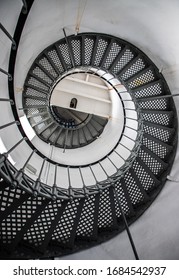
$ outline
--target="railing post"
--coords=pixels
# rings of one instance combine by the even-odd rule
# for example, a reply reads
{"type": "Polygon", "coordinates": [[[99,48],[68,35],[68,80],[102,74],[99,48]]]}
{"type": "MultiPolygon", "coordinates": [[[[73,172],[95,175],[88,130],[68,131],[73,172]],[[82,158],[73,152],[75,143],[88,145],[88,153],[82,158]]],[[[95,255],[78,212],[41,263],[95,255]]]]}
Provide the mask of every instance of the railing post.
{"type": "Polygon", "coordinates": [[[138,119],[133,118],[124,116],[125,119],[134,120],[134,121],[138,121],[138,119]]]}
{"type": "Polygon", "coordinates": [[[36,180],[40,180],[44,166],[45,162],[47,159],[45,158],[44,157],[43,161],[39,174],[38,179],[36,180]]]}
{"type": "Polygon", "coordinates": [[[26,167],[28,163],[32,157],[33,155],[37,150],[35,150],[37,149],[33,150],[29,156],[21,169],[23,172],[26,167]]]}
{"type": "Polygon", "coordinates": [[[84,196],[87,197],[88,195],[86,190],[86,186],[84,180],[81,169],[81,167],[79,167],[80,174],[83,185],[84,196]]]}
{"type": "Polygon", "coordinates": [[[67,140],[68,136],[68,128],[66,131],[64,144],[63,149],[63,153],[65,153],[67,140]]]}
{"type": "Polygon", "coordinates": [[[14,101],[12,99],[4,98],[0,98],[0,102],[10,102],[11,105],[14,105],[14,101]]]}
{"type": "Polygon", "coordinates": [[[132,127],[130,127],[126,125],[125,124],[125,128],[128,128],[136,132],[140,131],[138,130],[140,129],[136,129],[132,127]]]}
{"type": "Polygon", "coordinates": [[[40,188],[40,180],[44,166],[46,159],[47,158],[44,158],[42,164],[39,174],[34,186],[34,191],[33,195],[36,197],[37,197],[39,188],[40,188]]]}
{"type": "Polygon", "coordinates": [[[12,36],[11,36],[4,26],[0,23],[0,28],[12,42],[12,49],[15,50],[16,48],[16,43],[12,36]]]}
{"type": "Polygon", "coordinates": [[[28,158],[21,169],[17,171],[16,176],[15,174],[14,180],[12,184],[13,187],[17,187],[23,175],[24,170],[30,160],[32,156],[36,150],[33,150],[28,158]]]}
{"type": "Polygon", "coordinates": [[[6,71],[4,69],[0,68],[0,72],[1,72],[6,75],[8,76],[9,81],[12,81],[12,75],[10,74],[6,71]]]}
{"type": "Polygon", "coordinates": [[[52,195],[52,199],[55,200],[57,199],[56,188],[57,190],[57,169],[58,165],[56,163],[55,167],[54,180],[52,195]]]}
{"type": "Polygon", "coordinates": [[[11,125],[15,124],[20,125],[19,121],[15,121],[8,123],[4,125],[0,126],[0,130],[5,128],[11,125]]]}
{"type": "Polygon", "coordinates": [[[69,194],[71,200],[73,198],[72,189],[71,181],[70,177],[69,166],[67,168],[68,174],[69,188],[69,194]]]}
{"type": "MultiPolygon", "coordinates": [[[[106,171],[102,165],[100,161],[99,164],[101,168],[104,172],[107,178],[108,180],[109,178],[109,177],[106,171]]],[[[109,160],[108,156],[107,157],[109,160]]],[[[116,166],[115,167],[117,170],[116,166]]]]}
{"type": "Polygon", "coordinates": [[[27,137],[24,137],[19,141],[11,148],[6,152],[5,151],[4,155],[8,155],[9,154],[20,144],[22,144],[20,143],[27,139],[27,137]]]}
{"type": "Polygon", "coordinates": [[[127,135],[123,133],[125,132],[123,132],[122,135],[129,139],[135,143],[136,143],[136,141],[127,135]]]}
{"type": "MultiPolygon", "coordinates": [[[[125,162],[126,162],[126,158],[125,160],[115,149],[114,152],[125,162]]],[[[124,135],[124,134],[123,133],[123,135],[124,135]]]]}
{"type": "Polygon", "coordinates": [[[101,190],[99,186],[99,181],[98,181],[94,172],[90,164],[89,166],[91,171],[96,183],[97,188],[100,194],[101,192],[101,190]]]}

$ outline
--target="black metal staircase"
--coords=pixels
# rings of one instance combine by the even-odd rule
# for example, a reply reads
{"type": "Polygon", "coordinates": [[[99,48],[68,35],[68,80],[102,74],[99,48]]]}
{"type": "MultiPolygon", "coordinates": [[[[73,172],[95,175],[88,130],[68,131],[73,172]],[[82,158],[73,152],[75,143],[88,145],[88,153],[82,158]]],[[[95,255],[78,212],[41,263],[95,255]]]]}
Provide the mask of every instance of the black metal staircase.
{"type": "MultiPolygon", "coordinates": [[[[42,140],[58,148],[67,149],[74,149],[84,147],[95,141],[101,135],[108,121],[98,116],[84,116],[74,112],[73,122],[70,115],[67,119],[68,111],[63,112],[59,109],[52,109],[49,105],[49,98],[53,88],[63,75],[67,75],[73,71],[88,72],[98,76],[101,70],[105,72],[101,78],[106,80],[105,75],[111,74],[114,79],[118,79],[125,87],[131,99],[122,99],[125,115],[125,124],[123,135],[127,141],[135,143],[135,147],[128,151],[129,155],[126,160],[115,149],[106,155],[105,158],[86,166],[71,166],[56,163],[42,155],[25,137],[22,141],[29,143],[32,151],[24,166],[19,171],[9,162],[8,157],[11,151],[0,155],[0,224],[0,254],[2,259],[7,258],[25,259],[55,257],[95,245],[110,238],[125,229],[124,214],[128,225],[136,220],[152,202],[161,190],[171,169],[175,154],[177,139],[177,118],[173,99],[164,96],[170,94],[168,86],[156,67],[146,55],[130,43],[115,37],[104,34],[81,33],[59,40],[43,51],[37,58],[30,69],[24,84],[23,97],[23,110],[36,134],[42,140]],[[41,181],[41,171],[36,181],[24,173],[26,166],[36,153],[43,159],[43,164],[49,163],[54,166],[54,182],[52,186],[41,181]],[[66,169],[69,182],[68,188],[57,185],[58,167],[66,169]],[[82,188],[75,188],[70,180],[72,169],[81,177],[82,188]],[[90,172],[96,184],[88,185],[85,180],[85,172],[90,172]],[[106,180],[98,180],[97,175],[100,168],[106,176],[106,180]],[[127,119],[136,121],[138,125],[136,129],[128,126],[127,119]],[[115,158],[120,157],[124,162],[122,166],[118,167],[115,158]],[[108,168],[111,164],[116,171],[108,175],[108,168]],[[137,137],[134,139],[129,136],[132,129],[136,132],[137,137]],[[132,99],[135,105],[135,109],[127,108],[132,99]],[[75,123],[75,119],[82,117],[81,123],[75,123]]],[[[23,134],[23,128],[19,122],[18,115],[14,113],[15,118],[9,126],[16,125],[23,134]]],[[[119,140],[118,145],[124,146],[126,152],[127,146],[119,140]]],[[[18,141],[13,149],[21,147],[18,141]]],[[[3,124],[0,129],[7,129],[3,124]]],[[[19,109],[12,105],[14,111],[19,109]]]]}

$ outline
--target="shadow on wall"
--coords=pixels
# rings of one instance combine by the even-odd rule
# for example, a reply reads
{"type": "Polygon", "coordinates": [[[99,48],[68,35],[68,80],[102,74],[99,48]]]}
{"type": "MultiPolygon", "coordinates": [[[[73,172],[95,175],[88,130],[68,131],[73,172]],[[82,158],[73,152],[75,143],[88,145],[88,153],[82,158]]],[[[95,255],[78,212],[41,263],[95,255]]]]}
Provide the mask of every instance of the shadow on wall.
{"type": "MultiPolygon", "coordinates": [[[[178,94],[179,92],[179,78],[178,80],[179,74],[179,64],[176,64],[169,67],[163,69],[162,73],[166,80],[170,89],[172,94],[178,94]]],[[[177,182],[179,182],[179,175],[178,171],[179,161],[179,134],[178,137],[178,147],[173,166],[169,176],[168,179],[177,182]]],[[[174,98],[174,100],[178,116],[178,120],[179,118],[179,96],[178,96],[174,98]]]]}

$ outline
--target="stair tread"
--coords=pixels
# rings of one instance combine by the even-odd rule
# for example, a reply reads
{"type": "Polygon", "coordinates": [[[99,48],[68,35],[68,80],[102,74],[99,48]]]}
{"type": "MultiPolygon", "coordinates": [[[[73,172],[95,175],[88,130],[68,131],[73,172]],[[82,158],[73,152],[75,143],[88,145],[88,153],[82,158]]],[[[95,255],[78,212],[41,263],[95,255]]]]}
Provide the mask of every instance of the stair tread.
{"type": "MultiPolygon", "coordinates": [[[[144,201],[144,196],[140,189],[135,180],[131,175],[131,171],[130,170],[125,174],[124,179],[125,184],[126,188],[127,193],[128,191],[128,196],[131,202],[132,207],[135,208],[135,206],[144,201]]],[[[135,211],[133,208],[133,212],[135,211]]]]}
{"type": "Polygon", "coordinates": [[[167,164],[156,155],[149,150],[144,146],[144,148],[143,146],[139,152],[139,155],[138,155],[143,162],[151,171],[155,176],[159,176],[168,166],[167,164]]]}
{"type": "MultiPolygon", "coordinates": [[[[14,220],[14,217],[18,218],[17,219],[10,230],[11,234],[9,234],[7,247],[10,251],[14,250],[18,243],[22,240],[24,236],[30,229],[30,228],[34,226],[34,222],[36,221],[48,204],[50,200],[46,200],[41,198],[34,199],[32,196],[28,196],[30,197],[25,201],[19,207],[13,214],[13,211],[9,217],[10,220],[14,220]],[[27,209],[23,211],[22,210],[22,209],[27,209]],[[15,233],[17,234],[15,236],[14,232],[15,233]]],[[[6,223],[10,222],[6,219],[6,223]]]]}
{"type": "Polygon", "coordinates": [[[135,55],[134,51],[132,51],[129,45],[125,45],[121,51],[116,58],[114,62],[111,66],[109,70],[115,74],[117,75],[134,57],[135,55]]]}
{"type": "MultiPolygon", "coordinates": [[[[48,87],[45,86],[45,89],[40,87],[40,86],[29,84],[31,83],[25,82],[25,88],[30,88],[35,90],[41,93],[42,93],[47,96],[48,92],[48,87]]],[[[43,83],[42,86],[44,86],[43,83]]]]}
{"type": "MultiPolygon", "coordinates": [[[[138,156],[136,159],[139,164],[146,172],[151,178],[155,184],[154,185],[155,187],[160,184],[160,182],[157,177],[158,176],[155,176],[148,166],[144,163],[142,159],[138,156]]],[[[139,179],[139,176],[138,177],[139,179]]]]}
{"type": "Polygon", "coordinates": [[[163,129],[163,130],[172,132],[176,129],[169,127],[168,127],[158,124],[152,124],[154,123],[151,124],[150,122],[146,121],[144,121],[144,124],[155,127],[156,128],[163,129]]]}
{"type": "Polygon", "coordinates": [[[144,145],[142,145],[141,148],[152,157],[154,157],[152,158],[158,162],[158,163],[162,165],[165,170],[168,166],[168,165],[164,160],[154,153],[144,145]]]}
{"type": "Polygon", "coordinates": [[[83,240],[94,240],[97,238],[98,230],[98,222],[99,202],[99,194],[95,195],[91,195],[85,199],[84,205],[82,211],[77,228],[76,233],[76,238],[79,239],[79,238],[83,240]]]}
{"type": "Polygon", "coordinates": [[[37,62],[36,63],[36,64],[42,71],[51,81],[51,84],[53,80],[54,82],[57,75],[55,71],[52,66],[44,56],[43,58],[42,58],[37,62]]]}
{"type": "Polygon", "coordinates": [[[102,229],[102,228],[105,229],[116,227],[117,223],[115,213],[114,215],[114,211],[112,201],[114,199],[112,189],[106,189],[100,194],[99,203],[98,223],[98,225],[99,230],[102,229]]]}
{"type": "Polygon", "coordinates": [[[77,130],[76,129],[73,133],[72,146],[77,147],[79,146],[79,131],[77,130]]]}
{"type": "Polygon", "coordinates": [[[50,61],[52,65],[54,65],[55,70],[56,68],[57,73],[61,74],[62,73],[66,70],[65,69],[63,66],[63,63],[62,63],[60,58],[59,58],[57,46],[55,44],[54,48],[50,49],[45,52],[46,55],[50,61]]]}
{"type": "Polygon", "coordinates": [[[82,40],[80,35],[77,35],[76,37],[69,40],[69,44],[71,47],[72,52],[75,65],[76,66],[80,66],[82,63],[82,40]]]}
{"type": "Polygon", "coordinates": [[[52,80],[51,83],[49,83],[46,81],[44,80],[46,79],[43,79],[38,75],[31,72],[31,74],[30,72],[31,77],[35,78],[35,79],[44,85],[48,87],[50,87],[50,85],[52,84],[52,80]]]}
{"type": "Polygon", "coordinates": [[[159,125],[171,127],[172,125],[173,116],[173,112],[171,111],[163,111],[145,110],[141,110],[141,115],[144,121],[148,121],[148,122],[157,124],[159,125]]]}
{"type": "Polygon", "coordinates": [[[128,80],[127,81],[126,83],[127,85],[130,89],[130,90],[135,88],[136,89],[140,87],[142,85],[146,85],[150,83],[155,80],[156,80],[156,76],[154,72],[154,68],[151,66],[148,67],[143,70],[142,70],[134,76],[128,80]]]}
{"type": "Polygon", "coordinates": [[[109,40],[110,39],[107,39],[102,36],[97,36],[96,39],[94,49],[94,54],[92,60],[92,64],[97,67],[99,67],[100,66],[102,61],[103,61],[103,57],[107,48],[109,40]]]}
{"type": "MultiPolygon", "coordinates": [[[[64,211],[63,212],[58,223],[55,228],[55,229],[52,234],[51,238],[53,242],[56,241],[59,245],[66,246],[68,247],[70,242],[71,236],[75,222],[78,212],[78,207],[80,203],[79,200],[75,199],[77,200],[69,201],[67,204],[64,211]]],[[[74,237],[73,240],[74,242],[74,237]]]]}
{"type": "Polygon", "coordinates": [[[143,136],[142,144],[148,148],[152,152],[165,161],[166,160],[168,159],[168,156],[171,151],[172,151],[173,147],[149,135],[144,133],[144,138],[143,136]]]}
{"type": "Polygon", "coordinates": [[[164,98],[160,99],[146,100],[145,99],[139,102],[138,105],[140,108],[144,110],[144,109],[149,110],[158,110],[156,111],[160,110],[167,111],[168,109],[168,101],[164,98]]]}
{"type": "Polygon", "coordinates": [[[79,129],[79,141],[80,145],[88,144],[87,143],[87,141],[85,137],[83,129],[81,129],[83,128],[79,129]]]}
{"type": "Polygon", "coordinates": [[[169,149],[172,149],[172,146],[167,144],[167,143],[164,142],[160,140],[159,139],[152,136],[146,133],[144,133],[144,137],[148,138],[148,139],[153,141],[169,149]]]}
{"type": "Polygon", "coordinates": [[[65,69],[69,69],[72,68],[72,59],[71,59],[69,50],[70,44],[68,46],[67,44],[65,40],[63,40],[65,41],[57,46],[57,50],[59,50],[58,54],[58,56],[59,54],[61,61],[63,57],[63,64],[64,62],[63,66],[65,69]],[[65,64],[65,68],[64,66],[65,64]]]}
{"type": "Polygon", "coordinates": [[[50,69],[48,70],[52,70],[50,71],[54,74],[52,74],[55,78],[59,76],[61,72],[60,71],[58,66],[57,68],[57,66],[54,62],[52,58],[49,54],[48,51],[45,51],[44,54],[44,59],[45,57],[48,62],[47,64],[51,65],[47,67],[50,69]]]}
{"type": "Polygon", "coordinates": [[[124,68],[118,74],[119,77],[124,81],[126,81],[133,77],[145,68],[147,68],[147,64],[146,63],[141,55],[136,55],[138,56],[134,56],[134,58],[126,64],[124,68]]]}
{"type": "MultiPolygon", "coordinates": [[[[7,208],[11,207],[12,203],[14,203],[14,201],[17,201],[21,196],[21,195],[25,194],[25,191],[21,190],[20,188],[16,188],[12,189],[11,185],[10,185],[4,181],[5,185],[4,183],[3,188],[1,188],[0,193],[1,203],[0,210],[4,212],[7,208]]],[[[1,184],[2,186],[2,181],[1,184]]]]}
{"type": "Polygon", "coordinates": [[[139,157],[137,157],[133,164],[132,168],[134,171],[139,181],[142,186],[142,187],[147,193],[152,189],[156,187],[159,183],[158,179],[153,175],[149,169],[142,161],[139,157]]]}

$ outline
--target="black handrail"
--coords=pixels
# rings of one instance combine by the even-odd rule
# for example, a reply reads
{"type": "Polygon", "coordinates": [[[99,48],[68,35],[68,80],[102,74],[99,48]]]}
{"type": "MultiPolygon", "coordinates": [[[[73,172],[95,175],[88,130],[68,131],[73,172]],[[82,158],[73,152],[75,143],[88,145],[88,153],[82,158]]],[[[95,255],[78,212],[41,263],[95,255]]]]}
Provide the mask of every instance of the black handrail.
{"type": "Polygon", "coordinates": [[[126,217],[121,206],[121,204],[117,193],[115,187],[113,187],[113,191],[118,203],[119,209],[121,213],[121,214],[125,227],[130,243],[134,254],[137,261],[138,259],[139,261],[139,258],[134,242],[130,231],[129,228],[126,217]]]}

